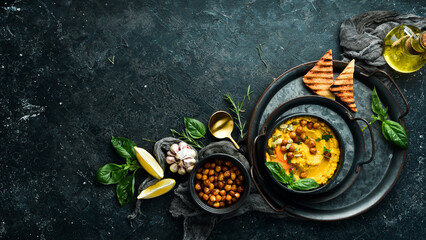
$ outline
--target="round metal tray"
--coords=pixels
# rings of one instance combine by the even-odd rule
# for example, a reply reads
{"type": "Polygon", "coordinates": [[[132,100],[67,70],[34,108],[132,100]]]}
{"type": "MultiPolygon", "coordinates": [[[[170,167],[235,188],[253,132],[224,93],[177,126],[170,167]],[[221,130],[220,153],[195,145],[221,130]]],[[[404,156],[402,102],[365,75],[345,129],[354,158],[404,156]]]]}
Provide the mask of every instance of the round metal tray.
{"type": "MultiPolygon", "coordinates": [[[[248,147],[252,173],[252,177],[260,184],[262,192],[266,193],[264,197],[269,198],[268,202],[275,211],[284,211],[295,216],[308,219],[326,221],[340,220],[352,217],[368,210],[381,201],[391,189],[397,180],[402,168],[405,159],[406,151],[393,146],[383,138],[379,122],[372,126],[376,149],[374,161],[363,167],[362,171],[357,174],[357,180],[343,193],[337,197],[327,201],[306,204],[302,201],[293,201],[277,193],[273,186],[262,171],[257,171],[254,167],[254,140],[261,134],[263,125],[271,113],[283,103],[302,96],[312,95],[311,91],[304,85],[302,79],[305,74],[315,65],[316,61],[312,61],[295,67],[284,73],[269,85],[257,102],[251,117],[248,132],[248,147]]],[[[375,87],[384,106],[389,106],[388,118],[399,122],[405,127],[404,117],[408,112],[408,105],[404,97],[392,78],[385,72],[378,70],[367,75],[364,69],[357,66],[354,73],[354,94],[358,112],[353,114],[357,118],[371,119],[372,112],[370,107],[372,89],[375,87]],[[406,105],[406,109],[403,114],[396,99],[389,89],[374,75],[383,74],[392,82],[406,105]]],[[[333,61],[333,71],[336,78],[348,63],[340,61],[333,61]]],[[[371,155],[372,147],[366,143],[364,159],[371,155]]],[[[369,139],[368,131],[363,131],[364,139],[369,139]]],[[[325,114],[331,110],[326,108],[321,111],[325,114]]],[[[312,111],[310,107],[304,107],[306,111],[312,111]]],[[[366,125],[361,123],[360,128],[366,125]]]]}

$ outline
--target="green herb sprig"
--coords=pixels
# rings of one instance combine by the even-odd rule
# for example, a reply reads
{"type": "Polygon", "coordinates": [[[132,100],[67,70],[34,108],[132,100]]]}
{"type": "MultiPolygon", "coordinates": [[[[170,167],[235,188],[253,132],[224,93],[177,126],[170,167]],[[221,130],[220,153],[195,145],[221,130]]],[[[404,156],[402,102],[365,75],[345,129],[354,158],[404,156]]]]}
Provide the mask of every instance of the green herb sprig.
{"type": "Polygon", "coordinates": [[[307,178],[296,180],[292,171],[288,174],[285,173],[285,170],[280,163],[274,162],[266,162],[265,164],[276,180],[284,184],[289,188],[295,190],[304,191],[313,189],[319,187],[319,185],[315,180],[311,178],[307,178]]]}
{"type": "MultiPolygon", "coordinates": [[[[394,121],[387,119],[388,107],[384,108],[382,104],[375,88],[374,88],[372,92],[372,99],[371,108],[374,114],[372,116],[372,121],[368,125],[372,124],[378,120],[382,122],[382,133],[385,139],[395,145],[405,149],[408,147],[409,143],[407,134],[404,128],[398,123],[394,121]]],[[[363,131],[368,127],[366,126],[361,130],[363,131]]]]}
{"type": "Polygon", "coordinates": [[[121,165],[113,163],[109,163],[99,168],[95,176],[95,180],[100,183],[106,185],[117,184],[116,191],[117,197],[121,206],[130,202],[134,195],[135,178],[135,174],[137,170],[141,167],[137,159],[133,147],[137,145],[132,141],[128,139],[119,137],[112,137],[111,143],[119,156],[126,160],[126,163],[121,165]]]}
{"type": "Polygon", "coordinates": [[[234,118],[236,121],[235,125],[239,130],[239,135],[240,139],[244,138],[246,134],[244,130],[246,125],[246,121],[244,121],[242,116],[240,114],[246,111],[243,108],[246,96],[249,101],[250,99],[250,95],[252,92],[250,89],[250,84],[247,89],[246,95],[242,99],[241,103],[237,104],[229,93],[225,94],[224,98],[231,106],[230,110],[235,114],[234,118]]]}
{"type": "Polygon", "coordinates": [[[173,129],[170,129],[171,133],[172,131],[173,136],[185,141],[194,147],[199,148],[203,148],[204,146],[202,142],[197,142],[196,139],[204,138],[204,137],[206,133],[206,128],[204,124],[198,120],[197,119],[185,117],[184,119],[184,123],[185,127],[182,131],[183,132],[179,132],[173,129]]]}

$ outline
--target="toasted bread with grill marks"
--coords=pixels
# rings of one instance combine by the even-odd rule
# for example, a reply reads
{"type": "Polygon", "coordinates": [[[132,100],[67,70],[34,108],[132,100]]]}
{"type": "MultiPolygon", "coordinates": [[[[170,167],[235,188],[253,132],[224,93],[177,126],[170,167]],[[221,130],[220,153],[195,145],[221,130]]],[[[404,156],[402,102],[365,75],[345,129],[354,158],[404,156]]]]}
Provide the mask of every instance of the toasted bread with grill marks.
{"type": "Polygon", "coordinates": [[[353,77],[355,65],[355,60],[352,60],[335,80],[333,84],[330,88],[330,91],[341,101],[354,112],[357,112],[357,108],[355,102],[353,90],[353,77]]]}
{"type": "Polygon", "coordinates": [[[331,93],[329,89],[333,82],[333,74],[332,55],[332,51],[331,49],[325,53],[325,54],[315,65],[303,78],[303,81],[307,87],[309,87],[313,92],[317,94],[334,100],[335,96],[331,93]]]}

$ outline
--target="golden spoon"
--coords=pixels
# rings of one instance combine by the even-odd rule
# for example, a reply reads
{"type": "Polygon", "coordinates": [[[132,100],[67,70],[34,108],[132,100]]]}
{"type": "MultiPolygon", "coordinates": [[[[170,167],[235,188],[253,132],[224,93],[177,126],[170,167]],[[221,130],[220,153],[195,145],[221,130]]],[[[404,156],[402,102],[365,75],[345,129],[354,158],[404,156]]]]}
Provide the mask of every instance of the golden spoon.
{"type": "Polygon", "coordinates": [[[219,139],[227,138],[231,140],[231,142],[235,145],[236,149],[240,148],[236,142],[234,140],[231,135],[231,134],[233,130],[234,123],[231,115],[228,113],[224,111],[217,111],[210,117],[208,125],[209,130],[213,136],[219,139]]]}

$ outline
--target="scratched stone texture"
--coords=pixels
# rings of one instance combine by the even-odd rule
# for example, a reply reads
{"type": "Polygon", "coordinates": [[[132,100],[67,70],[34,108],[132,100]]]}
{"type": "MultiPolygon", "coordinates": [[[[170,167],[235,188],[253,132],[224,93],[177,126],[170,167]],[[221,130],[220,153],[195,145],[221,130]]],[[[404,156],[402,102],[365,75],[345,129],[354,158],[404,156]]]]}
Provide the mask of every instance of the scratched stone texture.
{"type": "MultiPolygon", "coordinates": [[[[332,1],[320,0],[298,1],[294,0],[190,1],[143,1],[93,0],[89,1],[65,0],[5,0],[0,6],[0,239],[181,239],[183,235],[183,219],[173,219],[167,210],[173,197],[171,193],[154,200],[143,202],[141,215],[130,225],[127,218],[135,206],[135,200],[120,208],[115,195],[115,187],[98,184],[94,180],[96,169],[109,162],[123,163],[109,143],[112,136],[122,136],[151,151],[154,144],[143,139],[157,140],[171,135],[170,129],[182,130],[184,117],[193,117],[207,124],[210,115],[217,110],[225,110],[229,107],[223,99],[224,94],[229,93],[237,100],[241,100],[249,84],[253,92],[248,102],[246,98],[244,117],[248,119],[258,98],[275,77],[294,66],[320,58],[328,49],[332,48],[334,59],[340,59],[339,35],[340,25],[345,19],[370,10],[392,10],[426,16],[426,6],[422,0],[364,0],[358,1],[336,0],[332,1]],[[261,62],[257,49],[263,43],[261,55],[268,67],[261,62]]],[[[406,119],[410,144],[406,160],[399,179],[388,195],[376,206],[363,214],[344,221],[323,223],[290,219],[277,219],[261,213],[250,213],[218,223],[209,239],[419,239],[426,234],[424,229],[426,212],[424,204],[425,184],[425,83],[426,67],[415,73],[404,75],[389,70],[403,91],[410,105],[410,113],[406,119]]],[[[148,174],[140,170],[135,178],[138,185],[148,174]]],[[[203,141],[206,144],[214,140],[209,134],[203,141]]]]}

